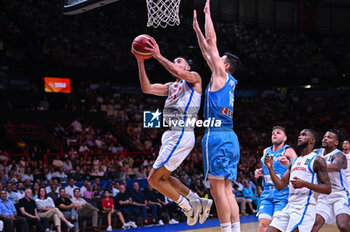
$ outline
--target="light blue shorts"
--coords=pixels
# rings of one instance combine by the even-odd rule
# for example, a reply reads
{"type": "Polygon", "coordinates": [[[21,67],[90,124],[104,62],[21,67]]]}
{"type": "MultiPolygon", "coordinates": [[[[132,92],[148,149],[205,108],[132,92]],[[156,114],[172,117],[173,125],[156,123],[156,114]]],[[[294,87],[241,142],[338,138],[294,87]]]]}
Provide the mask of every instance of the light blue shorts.
{"type": "Polygon", "coordinates": [[[210,131],[205,134],[202,140],[202,146],[205,178],[208,179],[208,175],[211,178],[225,179],[225,180],[229,179],[235,182],[237,174],[237,166],[239,161],[240,155],[240,149],[238,140],[237,136],[233,130],[225,130],[223,131],[217,130],[213,131],[210,131]]]}
{"type": "Polygon", "coordinates": [[[284,201],[279,201],[273,202],[273,199],[260,199],[260,205],[258,215],[259,215],[259,219],[265,218],[266,219],[272,220],[272,218],[276,212],[281,211],[287,205],[288,201],[287,199],[284,201]]]}

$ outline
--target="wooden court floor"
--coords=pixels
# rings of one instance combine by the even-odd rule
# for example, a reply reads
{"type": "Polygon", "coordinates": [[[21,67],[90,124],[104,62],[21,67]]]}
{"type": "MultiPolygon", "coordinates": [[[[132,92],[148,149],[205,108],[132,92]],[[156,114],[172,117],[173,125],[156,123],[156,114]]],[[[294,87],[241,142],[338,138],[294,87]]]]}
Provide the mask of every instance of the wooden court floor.
{"type": "MultiPolygon", "coordinates": [[[[252,223],[247,223],[241,224],[241,232],[257,232],[258,230],[258,222],[250,222],[252,223]]],[[[220,232],[220,227],[212,227],[208,228],[204,228],[200,229],[188,230],[180,231],[183,232],[220,232]]],[[[336,225],[324,225],[320,231],[321,232],[337,232],[339,231],[336,225]]]]}

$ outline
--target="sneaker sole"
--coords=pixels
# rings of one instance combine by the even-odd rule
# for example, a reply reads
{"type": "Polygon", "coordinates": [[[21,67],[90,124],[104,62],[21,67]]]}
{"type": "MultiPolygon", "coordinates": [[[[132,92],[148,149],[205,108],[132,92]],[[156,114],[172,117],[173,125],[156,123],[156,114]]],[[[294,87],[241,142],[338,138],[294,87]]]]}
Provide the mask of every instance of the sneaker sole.
{"type": "Polygon", "coordinates": [[[199,217],[199,223],[202,224],[205,222],[209,215],[211,207],[213,203],[213,200],[209,199],[208,202],[208,203],[203,209],[203,213],[201,214],[200,212],[199,217]]]}

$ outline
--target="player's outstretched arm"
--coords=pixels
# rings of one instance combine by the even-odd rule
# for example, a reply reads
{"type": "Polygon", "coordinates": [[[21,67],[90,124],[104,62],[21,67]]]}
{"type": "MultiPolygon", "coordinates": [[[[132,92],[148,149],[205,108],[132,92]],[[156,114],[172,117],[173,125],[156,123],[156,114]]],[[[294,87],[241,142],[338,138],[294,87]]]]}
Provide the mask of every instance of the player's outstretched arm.
{"type": "Polygon", "coordinates": [[[190,72],[183,69],[167,59],[161,55],[159,47],[156,41],[152,38],[150,38],[147,42],[148,47],[145,47],[145,49],[151,52],[153,57],[163,66],[173,75],[178,78],[188,81],[190,83],[200,83],[201,79],[198,73],[196,72],[190,72]]]}
{"type": "Polygon", "coordinates": [[[315,159],[313,167],[315,173],[317,174],[318,184],[313,184],[309,182],[304,181],[298,178],[296,178],[291,181],[294,188],[301,188],[305,187],[316,192],[324,194],[330,194],[331,192],[331,186],[330,181],[327,170],[327,165],[325,161],[322,157],[317,156],[315,159]]]}
{"type": "Polygon", "coordinates": [[[204,10],[205,16],[205,35],[208,46],[208,51],[210,55],[210,59],[212,63],[213,67],[211,69],[213,73],[212,77],[213,77],[214,81],[218,78],[222,78],[226,80],[226,76],[225,65],[219,54],[217,47],[217,41],[216,34],[211,16],[210,9],[210,0],[207,0],[206,3],[204,10]]]}
{"type": "Polygon", "coordinates": [[[193,17],[193,28],[196,34],[198,43],[202,54],[207,63],[211,70],[213,69],[213,65],[211,59],[210,60],[209,48],[206,39],[203,34],[200,28],[198,23],[196,10],[194,10],[193,17]]]}
{"type": "Polygon", "coordinates": [[[140,82],[142,91],[143,93],[156,95],[159,96],[167,96],[170,83],[162,84],[151,84],[148,77],[147,76],[144,64],[144,59],[140,56],[134,53],[135,56],[137,60],[138,65],[139,77],[140,82]]]}
{"type": "Polygon", "coordinates": [[[330,172],[337,172],[341,170],[342,169],[346,169],[347,167],[347,160],[344,154],[340,152],[341,153],[334,154],[332,158],[332,163],[327,165],[327,171],[330,172]]]}
{"type": "Polygon", "coordinates": [[[282,177],[281,179],[277,176],[273,168],[273,157],[268,154],[265,157],[265,158],[264,162],[267,167],[271,177],[271,179],[273,182],[277,190],[281,191],[282,190],[287,187],[289,183],[290,173],[290,165],[289,167],[282,177]]]}

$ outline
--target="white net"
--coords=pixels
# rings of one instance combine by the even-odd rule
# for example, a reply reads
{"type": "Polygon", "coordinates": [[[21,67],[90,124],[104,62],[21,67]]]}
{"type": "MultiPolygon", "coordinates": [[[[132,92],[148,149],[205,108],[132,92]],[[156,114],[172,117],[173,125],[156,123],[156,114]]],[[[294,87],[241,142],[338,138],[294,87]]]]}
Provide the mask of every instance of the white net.
{"type": "Polygon", "coordinates": [[[148,12],[148,18],[147,27],[154,26],[152,27],[156,28],[160,26],[164,28],[168,25],[171,26],[178,25],[180,24],[179,13],[179,8],[181,0],[146,0],[148,12]]]}

